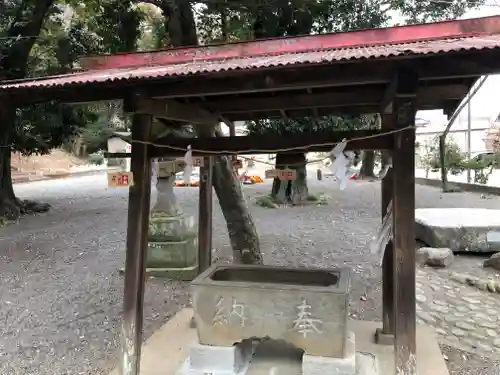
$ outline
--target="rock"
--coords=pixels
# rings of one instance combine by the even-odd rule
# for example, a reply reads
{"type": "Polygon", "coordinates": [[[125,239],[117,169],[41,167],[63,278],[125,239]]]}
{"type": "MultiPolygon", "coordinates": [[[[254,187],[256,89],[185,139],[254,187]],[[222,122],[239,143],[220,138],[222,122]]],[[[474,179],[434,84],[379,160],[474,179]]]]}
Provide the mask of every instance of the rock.
{"type": "Polygon", "coordinates": [[[51,205],[47,203],[42,203],[34,201],[28,200],[23,200],[22,202],[23,208],[22,206],[21,213],[23,214],[40,213],[44,213],[49,211],[51,209],[51,205]]]}
{"type": "Polygon", "coordinates": [[[415,210],[416,232],[416,239],[424,242],[429,246],[436,248],[448,248],[455,252],[459,251],[476,252],[485,252],[500,251],[500,210],[469,208],[430,208],[415,210]]]}
{"type": "Polygon", "coordinates": [[[484,267],[488,267],[493,268],[497,270],[500,270],[500,253],[495,253],[497,254],[492,255],[490,259],[486,260],[483,265],[484,267]]]}
{"type": "Polygon", "coordinates": [[[488,288],[488,281],[483,279],[479,279],[475,284],[478,289],[484,291],[486,291],[488,288]]]}
{"type": "Polygon", "coordinates": [[[417,250],[417,262],[421,262],[426,265],[433,267],[446,267],[450,265],[453,261],[454,257],[453,252],[448,248],[436,248],[424,247],[417,250]]]}
{"type": "Polygon", "coordinates": [[[458,273],[456,272],[451,272],[450,275],[450,279],[454,281],[458,282],[462,284],[467,284],[467,275],[458,273]]]}
{"type": "Polygon", "coordinates": [[[496,292],[496,285],[495,281],[491,280],[490,279],[487,283],[487,287],[488,291],[493,293],[496,292]]]}
{"type": "Polygon", "coordinates": [[[420,247],[416,252],[416,264],[421,267],[425,266],[427,264],[428,256],[428,252],[426,247],[420,247]]]}

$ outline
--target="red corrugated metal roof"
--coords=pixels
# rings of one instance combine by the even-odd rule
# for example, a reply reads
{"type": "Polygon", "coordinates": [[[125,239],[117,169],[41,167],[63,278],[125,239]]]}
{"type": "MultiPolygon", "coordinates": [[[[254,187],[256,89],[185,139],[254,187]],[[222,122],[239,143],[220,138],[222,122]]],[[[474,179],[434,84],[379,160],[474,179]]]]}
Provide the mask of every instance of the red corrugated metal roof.
{"type": "MultiPolygon", "coordinates": [[[[420,30],[418,36],[432,37],[431,28],[443,29],[439,35],[453,32],[463,31],[464,37],[446,37],[439,39],[414,40],[402,43],[380,44],[382,34],[388,39],[395,28],[360,31],[356,32],[360,41],[362,33],[367,33],[367,41],[372,38],[375,31],[379,34],[377,43],[352,46],[345,41],[351,40],[353,33],[341,33],[301,37],[290,39],[278,39],[281,41],[294,40],[297,46],[306,44],[309,50],[305,52],[296,52],[292,49],[268,49],[268,54],[259,54],[255,56],[235,57],[231,58],[193,59],[186,62],[112,69],[101,69],[31,80],[4,83],[0,85],[0,91],[17,88],[61,86],[75,84],[100,83],[125,80],[150,79],[237,70],[245,70],[275,67],[287,65],[316,64],[345,60],[386,58],[390,56],[436,54],[464,50],[476,50],[500,48],[500,16],[479,19],[439,23],[415,26],[398,27],[400,39],[411,30],[420,30]],[[328,41],[328,37],[337,40],[337,44],[328,41]],[[314,38],[322,42],[315,45],[314,38]],[[449,29],[453,29],[447,33],[443,32],[449,29]],[[448,29],[442,26],[448,24],[448,29]],[[400,32],[406,28],[407,32],[400,32]],[[345,40],[341,43],[343,35],[345,40]]],[[[219,49],[221,53],[230,49],[233,43],[216,47],[205,47],[195,48],[196,51],[219,49]]],[[[242,44],[254,45],[257,50],[260,42],[256,41],[242,44]]],[[[121,59],[142,54],[124,54],[121,59]]],[[[177,50],[177,55],[192,49],[177,50]]],[[[164,53],[169,51],[161,51],[157,53],[164,53]]],[[[274,42],[271,40],[264,43],[274,42]]]]}
{"type": "Polygon", "coordinates": [[[117,54],[113,55],[93,56],[81,59],[82,66],[85,70],[127,68],[149,65],[166,65],[213,60],[222,60],[239,58],[301,53],[344,48],[371,47],[392,44],[412,43],[417,41],[456,38],[495,34],[500,33],[500,16],[462,20],[457,20],[426,24],[400,26],[388,28],[368,29],[348,32],[292,37],[265,39],[211,46],[184,47],[166,50],[117,54]]]}

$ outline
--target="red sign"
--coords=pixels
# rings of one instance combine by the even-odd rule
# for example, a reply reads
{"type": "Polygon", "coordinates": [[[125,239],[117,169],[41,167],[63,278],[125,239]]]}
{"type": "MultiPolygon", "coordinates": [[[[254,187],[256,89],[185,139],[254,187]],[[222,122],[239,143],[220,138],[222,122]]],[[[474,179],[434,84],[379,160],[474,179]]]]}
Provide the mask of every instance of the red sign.
{"type": "Polygon", "coordinates": [[[266,170],[265,173],[265,177],[268,178],[278,178],[281,180],[295,180],[296,178],[296,171],[292,169],[273,169],[271,170],[266,170]]]}
{"type": "Polygon", "coordinates": [[[133,180],[133,176],[132,172],[115,172],[111,173],[108,173],[108,186],[111,187],[128,187],[133,186],[134,182],[133,180]]]}
{"type": "Polygon", "coordinates": [[[291,169],[286,169],[282,170],[277,170],[277,177],[281,180],[295,180],[296,178],[296,171],[291,169]]]}

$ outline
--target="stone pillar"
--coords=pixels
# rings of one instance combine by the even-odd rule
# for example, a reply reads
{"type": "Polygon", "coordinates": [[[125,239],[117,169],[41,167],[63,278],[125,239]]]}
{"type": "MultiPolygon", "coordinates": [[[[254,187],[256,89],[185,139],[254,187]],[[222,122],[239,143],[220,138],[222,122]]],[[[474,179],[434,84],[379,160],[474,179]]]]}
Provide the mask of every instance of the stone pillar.
{"type": "Polygon", "coordinates": [[[169,161],[160,161],[158,175],[156,202],[152,210],[149,228],[148,255],[147,261],[148,273],[180,280],[192,280],[197,275],[197,233],[193,217],[185,215],[177,203],[174,190],[175,174],[167,165],[169,161]]]}

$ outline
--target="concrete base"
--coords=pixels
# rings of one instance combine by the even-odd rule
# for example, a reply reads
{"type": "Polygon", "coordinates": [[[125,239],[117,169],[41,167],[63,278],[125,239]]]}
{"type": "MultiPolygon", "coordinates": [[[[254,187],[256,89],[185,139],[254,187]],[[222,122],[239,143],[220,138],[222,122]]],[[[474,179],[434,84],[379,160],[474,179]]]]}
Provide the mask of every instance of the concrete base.
{"type": "MultiPolygon", "coordinates": [[[[260,362],[260,367],[265,367],[262,363],[260,352],[273,359],[267,358],[267,367],[282,368],[282,361],[289,362],[293,361],[294,355],[290,355],[291,346],[275,341],[256,341],[246,340],[240,344],[229,347],[214,346],[195,344],[190,348],[188,357],[177,375],[196,375],[209,373],[213,375],[228,375],[245,374],[248,368],[256,362],[260,362]]],[[[345,358],[321,357],[306,354],[302,355],[301,375],[322,375],[326,374],[339,375],[356,375],[357,366],[356,362],[355,339],[353,334],[349,332],[345,358]]],[[[376,364],[372,367],[376,373],[376,364]]],[[[298,349],[293,347],[294,351],[298,349]]],[[[299,368],[300,364],[295,367],[299,368]]]]}
{"type": "Polygon", "coordinates": [[[375,342],[380,345],[393,345],[394,343],[394,335],[384,333],[382,328],[377,328],[375,334],[375,342]]]}
{"type": "Polygon", "coordinates": [[[190,347],[188,358],[177,375],[185,375],[199,373],[233,374],[242,373],[247,369],[253,354],[253,349],[251,345],[237,345],[230,347],[219,347],[196,344],[190,347]]]}
{"type": "Polygon", "coordinates": [[[302,375],[323,375],[327,374],[338,375],[356,375],[356,357],[354,337],[353,333],[349,333],[348,346],[346,349],[346,358],[337,358],[313,356],[306,354],[303,355],[302,360],[302,375]]]}
{"type": "MultiPolygon", "coordinates": [[[[173,280],[182,281],[192,281],[198,275],[198,269],[197,265],[192,267],[180,268],[146,268],[146,275],[150,277],[168,278],[173,280]]],[[[120,268],[119,272],[122,274],[125,272],[125,268],[120,268]]]]}
{"type": "MultiPolygon", "coordinates": [[[[190,322],[193,315],[192,309],[183,309],[147,340],[142,349],[141,368],[141,375],[174,375],[180,370],[189,354],[189,348],[198,343],[195,329],[190,328],[190,322]]],[[[381,323],[358,321],[349,321],[349,329],[355,334],[357,355],[356,360],[356,375],[395,375],[394,354],[392,346],[377,345],[374,340],[374,332],[381,327],[381,323]],[[378,366],[378,372],[373,372],[374,366],[378,366]]],[[[446,365],[440,350],[434,333],[431,328],[418,325],[417,330],[417,363],[418,375],[449,375],[446,365]]],[[[259,362],[255,357],[244,375],[298,375],[301,371],[301,361],[267,361],[259,362]],[[288,366],[289,370],[283,371],[281,365],[288,366]]],[[[119,375],[118,368],[109,375],[119,375]]]]}

